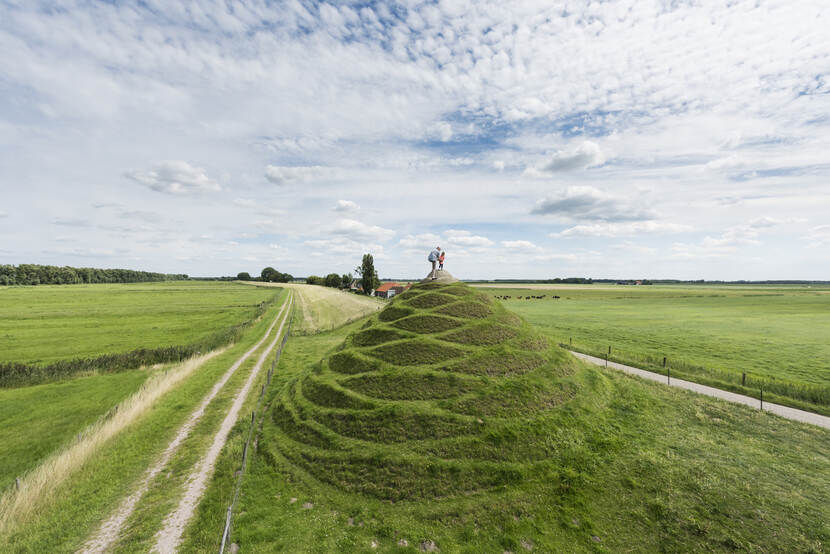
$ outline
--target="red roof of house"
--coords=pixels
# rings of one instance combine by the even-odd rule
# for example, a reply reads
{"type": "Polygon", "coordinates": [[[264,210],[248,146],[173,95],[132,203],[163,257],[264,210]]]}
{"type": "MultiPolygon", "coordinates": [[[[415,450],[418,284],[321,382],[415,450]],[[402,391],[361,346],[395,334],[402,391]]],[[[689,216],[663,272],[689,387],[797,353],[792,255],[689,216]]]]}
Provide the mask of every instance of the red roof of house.
{"type": "Polygon", "coordinates": [[[390,290],[391,288],[399,286],[396,282],[387,282],[389,283],[384,283],[379,286],[376,290],[376,292],[385,292],[390,290]]]}

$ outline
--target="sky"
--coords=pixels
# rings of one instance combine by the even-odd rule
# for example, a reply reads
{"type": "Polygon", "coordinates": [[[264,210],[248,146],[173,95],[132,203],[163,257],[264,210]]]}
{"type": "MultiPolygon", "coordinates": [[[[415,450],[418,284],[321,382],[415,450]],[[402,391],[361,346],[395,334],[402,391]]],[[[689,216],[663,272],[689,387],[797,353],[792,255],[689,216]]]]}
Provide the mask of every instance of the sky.
{"type": "Polygon", "coordinates": [[[0,0],[0,262],[127,268],[205,276],[258,274],[266,265],[297,276],[350,272],[369,251],[382,278],[422,277],[428,270],[427,254],[438,244],[447,251],[446,269],[461,278],[531,278],[830,279],[830,4],[825,0],[440,1],[436,2],[167,1],[107,2],[0,0]]]}

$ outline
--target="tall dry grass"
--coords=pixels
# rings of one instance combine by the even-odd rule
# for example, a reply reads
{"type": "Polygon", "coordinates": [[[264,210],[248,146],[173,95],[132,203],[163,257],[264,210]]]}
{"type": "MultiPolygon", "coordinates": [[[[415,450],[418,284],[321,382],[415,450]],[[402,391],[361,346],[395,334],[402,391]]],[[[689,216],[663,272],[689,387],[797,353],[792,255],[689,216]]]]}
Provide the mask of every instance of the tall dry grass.
{"type": "Polygon", "coordinates": [[[51,494],[108,441],[139,418],[160,398],[189,376],[203,364],[226,350],[222,348],[187,360],[166,371],[154,375],[135,393],[113,408],[103,419],[84,430],[75,442],[52,456],[20,479],[18,488],[13,488],[0,497],[0,536],[6,536],[27,519],[30,514],[47,500],[51,494]]]}

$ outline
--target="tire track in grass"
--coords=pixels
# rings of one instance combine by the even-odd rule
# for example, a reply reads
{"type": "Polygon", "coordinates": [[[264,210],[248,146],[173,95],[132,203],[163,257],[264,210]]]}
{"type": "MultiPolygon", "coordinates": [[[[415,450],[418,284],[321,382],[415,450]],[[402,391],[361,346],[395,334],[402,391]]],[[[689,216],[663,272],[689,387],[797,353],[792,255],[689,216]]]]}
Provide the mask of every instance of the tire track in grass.
{"type": "MultiPolygon", "coordinates": [[[[186,489],[176,509],[165,518],[162,528],[156,535],[156,544],[152,552],[168,553],[176,551],[185,528],[191,519],[207,485],[207,481],[212,475],[219,455],[233,426],[236,422],[242,407],[265,361],[279,341],[280,336],[288,318],[287,315],[282,321],[274,339],[261,355],[245,383],[235,397],[232,405],[215,436],[213,441],[203,458],[197,463],[186,481],[186,489]]],[[[284,306],[294,301],[292,296],[284,306]]]]}
{"type": "Polygon", "coordinates": [[[289,302],[285,302],[272,323],[259,341],[247,351],[227,370],[186,421],[179,429],[176,435],[154,465],[148,468],[135,492],[124,499],[116,510],[101,526],[95,536],[88,540],[79,552],[85,554],[100,553],[108,551],[119,537],[120,532],[124,524],[133,512],[155,477],[163,470],[204,414],[207,407],[241,365],[262,345],[285,312],[289,302]]]}

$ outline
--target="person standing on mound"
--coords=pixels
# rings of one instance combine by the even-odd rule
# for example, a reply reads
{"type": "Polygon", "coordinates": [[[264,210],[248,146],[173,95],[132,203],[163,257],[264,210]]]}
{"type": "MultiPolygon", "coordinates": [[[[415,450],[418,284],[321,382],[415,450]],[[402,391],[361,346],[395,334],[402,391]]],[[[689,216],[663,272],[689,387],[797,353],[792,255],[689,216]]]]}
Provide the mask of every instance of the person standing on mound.
{"type": "Polygon", "coordinates": [[[436,265],[441,253],[441,249],[438,245],[433,251],[431,251],[428,257],[428,261],[431,262],[431,270],[427,278],[434,280],[437,278],[435,274],[436,272],[436,265]]]}
{"type": "Polygon", "coordinates": [[[440,255],[438,259],[439,265],[438,269],[439,271],[443,271],[444,262],[446,254],[446,251],[441,251],[440,255]]]}

